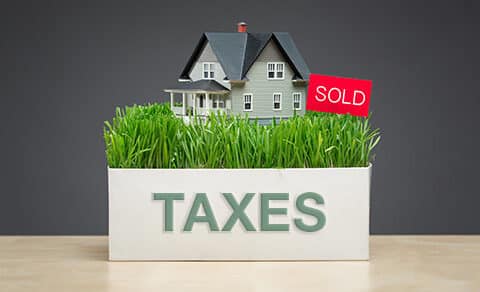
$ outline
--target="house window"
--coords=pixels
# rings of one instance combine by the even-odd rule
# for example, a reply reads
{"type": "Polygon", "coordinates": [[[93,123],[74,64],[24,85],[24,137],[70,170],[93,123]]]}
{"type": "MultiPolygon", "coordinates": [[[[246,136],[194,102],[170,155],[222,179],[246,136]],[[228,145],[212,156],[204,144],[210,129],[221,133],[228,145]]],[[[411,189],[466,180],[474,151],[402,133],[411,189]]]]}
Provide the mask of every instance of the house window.
{"type": "Polygon", "coordinates": [[[284,72],[285,66],[283,62],[271,62],[267,63],[267,79],[275,80],[284,79],[284,72]]]}
{"type": "Polygon", "coordinates": [[[213,103],[213,107],[214,109],[221,108],[225,108],[225,104],[224,97],[220,96],[221,95],[217,95],[212,97],[213,103]]]}
{"type": "Polygon", "coordinates": [[[273,93],[273,109],[276,110],[281,110],[281,100],[282,94],[280,93],[273,93]]]}
{"type": "Polygon", "coordinates": [[[221,108],[225,108],[225,102],[223,98],[221,97],[219,97],[218,103],[218,107],[221,108]]]}
{"type": "Polygon", "coordinates": [[[294,110],[301,110],[301,94],[300,92],[296,92],[294,93],[293,94],[293,106],[294,110]]]}
{"type": "Polygon", "coordinates": [[[283,79],[284,77],[284,64],[282,63],[277,63],[276,66],[276,78],[279,79],[283,79]]]}
{"type": "Polygon", "coordinates": [[[252,94],[244,94],[244,111],[251,111],[252,109],[252,94]]]}
{"type": "Polygon", "coordinates": [[[215,77],[214,71],[215,69],[215,63],[210,63],[204,62],[203,64],[202,62],[203,70],[203,79],[214,79],[215,77]]]}
{"type": "Polygon", "coordinates": [[[268,63],[267,66],[268,75],[268,79],[274,79],[275,77],[275,64],[273,63],[268,63]]]}
{"type": "Polygon", "coordinates": [[[212,108],[216,109],[217,107],[218,109],[218,94],[217,96],[213,95],[212,98],[212,108]]]}

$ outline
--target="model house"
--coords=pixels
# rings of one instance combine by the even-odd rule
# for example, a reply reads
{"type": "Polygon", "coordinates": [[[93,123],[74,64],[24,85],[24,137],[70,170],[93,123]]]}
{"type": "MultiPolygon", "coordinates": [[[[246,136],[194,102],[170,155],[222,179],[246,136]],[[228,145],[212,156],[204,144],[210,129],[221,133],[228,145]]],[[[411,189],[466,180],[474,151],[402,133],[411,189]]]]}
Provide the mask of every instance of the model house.
{"type": "Polygon", "coordinates": [[[247,32],[247,25],[243,22],[238,24],[236,32],[207,32],[202,35],[192,54],[182,72],[177,84],[164,90],[170,93],[172,109],[177,116],[188,116],[194,113],[200,116],[204,116],[212,112],[220,111],[236,115],[246,115],[250,118],[267,121],[271,121],[273,117],[278,119],[291,117],[296,113],[302,115],[305,111],[305,101],[308,82],[310,72],[304,60],[289,34],[285,32],[261,33],[253,33],[247,32]]]}

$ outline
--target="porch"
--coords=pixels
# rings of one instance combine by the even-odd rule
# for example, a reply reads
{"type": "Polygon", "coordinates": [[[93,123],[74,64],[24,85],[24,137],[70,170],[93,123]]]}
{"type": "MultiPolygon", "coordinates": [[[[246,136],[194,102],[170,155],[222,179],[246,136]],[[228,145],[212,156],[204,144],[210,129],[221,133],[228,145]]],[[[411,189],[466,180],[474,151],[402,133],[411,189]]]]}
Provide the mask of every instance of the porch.
{"type": "Polygon", "coordinates": [[[195,82],[182,82],[178,84],[173,88],[165,89],[165,92],[170,93],[170,102],[172,111],[178,116],[188,116],[193,115],[202,116],[206,116],[211,113],[220,112],[231,113],[231,106],[230,91],[214,80],[200,80],[195,82]]]}

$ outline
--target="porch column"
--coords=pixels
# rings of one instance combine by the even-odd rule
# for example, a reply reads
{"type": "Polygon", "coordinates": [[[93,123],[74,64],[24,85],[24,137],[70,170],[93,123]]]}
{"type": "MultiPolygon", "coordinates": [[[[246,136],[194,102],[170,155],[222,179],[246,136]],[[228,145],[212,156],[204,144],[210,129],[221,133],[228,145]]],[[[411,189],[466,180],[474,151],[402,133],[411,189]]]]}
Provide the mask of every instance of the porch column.
{"type": "Polygon", "coordinates": [[[206,103],[205,107],[206,111],[205,110],[205,115],[208,115],[209,107],[209,93],[208,92],[206,93],[205,94],[206,103]]]}
{"type": "Polygon", "coordinates": [[[192,94],[193,98],[193,115],[196,115],[196,95],[198,94],[194,93],[192,94]]]}
{"type": "Polygon", "coordinates": [[[230,113],[230,112],[232,108],[232,96],[227,93],[227,94],[224,95],[225,106],[225,110],[230,113]]]}
{"type": "Polygon", "coordinates": [[[183,107],[182,112],[185,117],[186,113],[186,95],[184,91],[182,94],[182,103],[183,107]]]}
{"type": "Polygon", "coordinates": [[[173,112],[174,102],[174,93],[172,92],[170,92],[170,96],[171,108],[173,112]]]}

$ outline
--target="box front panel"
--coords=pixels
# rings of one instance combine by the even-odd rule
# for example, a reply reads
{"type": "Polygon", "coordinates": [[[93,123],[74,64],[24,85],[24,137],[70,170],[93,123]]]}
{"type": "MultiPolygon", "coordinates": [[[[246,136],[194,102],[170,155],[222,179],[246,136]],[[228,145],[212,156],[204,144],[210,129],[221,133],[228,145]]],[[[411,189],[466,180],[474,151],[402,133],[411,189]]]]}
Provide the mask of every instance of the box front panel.
{"type": "Polygon", "coordinates": [[[109,169],[109,220],[110,260],[363,260],[368,259],[370,168],[339,168],[335,169],[249,169],[224,170],[192,169],[179,170],[145,169],[109,169]]]}

